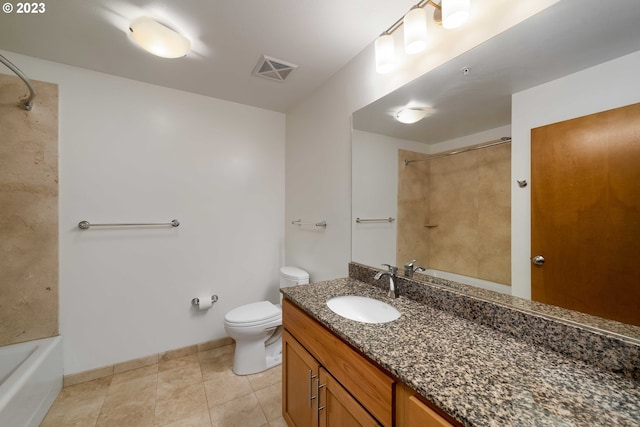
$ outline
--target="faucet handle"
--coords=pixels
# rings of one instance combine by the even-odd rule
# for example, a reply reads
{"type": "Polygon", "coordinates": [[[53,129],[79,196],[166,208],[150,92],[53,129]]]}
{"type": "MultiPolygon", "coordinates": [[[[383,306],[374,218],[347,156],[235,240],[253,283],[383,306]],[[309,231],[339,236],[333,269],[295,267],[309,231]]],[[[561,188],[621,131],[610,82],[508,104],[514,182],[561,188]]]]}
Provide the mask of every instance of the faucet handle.
{"type": "Polygon", "coordinates": [[[412,268],[415,262],[417,262],[417,259],[414,259],[408,262],[403,266],[406,268],[412,268]]]}
{"type": "Polygon", "coordinates": [[[398,269],[397,268],[397,267],[389,265],[390,264],[382,264],[382,266],[385,266],[389,269],[387,270],[393,274],[396,274],[398,269]]]}

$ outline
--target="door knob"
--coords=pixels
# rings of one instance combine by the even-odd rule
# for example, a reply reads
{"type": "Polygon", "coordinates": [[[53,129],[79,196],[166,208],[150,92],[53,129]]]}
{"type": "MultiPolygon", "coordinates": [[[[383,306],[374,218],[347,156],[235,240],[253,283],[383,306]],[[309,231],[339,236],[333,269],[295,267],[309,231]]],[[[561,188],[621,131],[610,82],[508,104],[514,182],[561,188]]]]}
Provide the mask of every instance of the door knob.
{"type": "Polygon", "coordinates": [[[532,257],[532,263],[537,266],[541,266],[544,264],[545,260],[543,256],[539,255],[532,257]]]}

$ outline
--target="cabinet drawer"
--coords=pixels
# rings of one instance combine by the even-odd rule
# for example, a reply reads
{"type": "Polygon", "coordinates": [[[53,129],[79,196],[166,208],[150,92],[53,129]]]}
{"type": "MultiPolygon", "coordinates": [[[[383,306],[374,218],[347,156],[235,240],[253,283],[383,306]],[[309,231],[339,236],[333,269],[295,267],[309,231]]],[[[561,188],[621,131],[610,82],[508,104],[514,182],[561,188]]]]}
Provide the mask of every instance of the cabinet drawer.
{"type": "Polygon", "coordinates": [[[346,389],[379,421],[385,426],[393,426],[393,410],[395,381],[353,349],[285,298],[282,305],[283,311],[283,325],[331,374],[346,389]]]}

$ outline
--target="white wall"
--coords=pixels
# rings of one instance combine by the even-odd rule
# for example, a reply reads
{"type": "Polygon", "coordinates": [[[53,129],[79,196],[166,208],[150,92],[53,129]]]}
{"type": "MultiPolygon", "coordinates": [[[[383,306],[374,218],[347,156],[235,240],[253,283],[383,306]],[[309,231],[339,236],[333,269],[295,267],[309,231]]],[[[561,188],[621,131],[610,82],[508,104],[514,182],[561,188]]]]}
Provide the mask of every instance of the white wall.
{"type": "Polygon", "coordinates": [[[536,184],[530,181],[530,133],[533,128],[640,102],[640,81],[638,77],[640,70],[640,51],[605,63],[513,95],[512,100],[512,128],[513,132],[512,153],[512,279],[513,295],[530,299],[531,284],[530,275],[531,271],[530,252],[531,242],[530,187],[536,184]],[[520,188],[515,181],[525,179],[531,184],[524,188],[520,188]]]}
{"type": "Polygon", "coordinates": [[[283,114],[129,80],[6,52],[7,56],[31,78],[59,84],[60,90],[60,207],[60,327],[64,339],[65,375],[226,336],[223,325],[224,313],[237,305],[262,299],[278,301],[279,269],[284,257],[284,174],[285,118],[283,114]],[[179,227],[78,230],[77,222],[166,222],[176,218],[182,223],[179,227]],[[194,312],[189,302],[194,296],[218,294],[219,300],[209,312],[194,312]]]}
{"type": "MultiPolygon", "coordinates": [[[[299,266],[310,272],[312,281],[328,279],[347,275],[347,269],[350,258],[351,206],[351,113],[374,101],[401,86],[553,4],[559,0],[516,2],[510,0],[474,0],[471,22],[453,32],[433,27],[430,32],[431,44],[425,53],[411,58],[401,56],[401,30],[394,35],[402,66],[391,74],[380,75],[375,72],[373,43],[299,105],[287,112],[286,143],[286,264],[299,266]],[[327,229],[323,232],[296,229],[287,222],[299,218],[314,220],[327,219],[327,229]]],[[[391,24],[399,17],[390,17],[391,24]]]]}
{"type": "Polygon", "coordinates": [[[352,260],[367,265],[379,267],[383,263],[394,264],[396,259],[397,237],[396,222],[366,223],[355,223],[356,218],[397,218],[398,156],[399,149],[425,153],[430,153],[430,146],[426,144],[353,129],[352,141],[352,260]]]}

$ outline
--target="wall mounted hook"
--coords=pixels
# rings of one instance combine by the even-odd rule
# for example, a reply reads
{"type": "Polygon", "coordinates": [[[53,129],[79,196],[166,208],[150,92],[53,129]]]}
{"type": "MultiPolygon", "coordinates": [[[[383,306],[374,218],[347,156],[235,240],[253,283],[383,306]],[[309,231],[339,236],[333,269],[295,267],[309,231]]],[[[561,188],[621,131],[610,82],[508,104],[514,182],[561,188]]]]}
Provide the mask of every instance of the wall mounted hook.
{"type": "Polygon", "coordinates": [[[517,182],[520,188],[522,188],[526,187],[528,183],[527,184],[527,180],[517,180],[517,182]]]}

